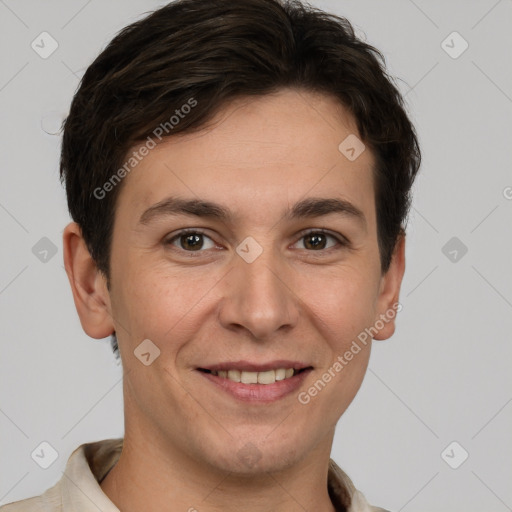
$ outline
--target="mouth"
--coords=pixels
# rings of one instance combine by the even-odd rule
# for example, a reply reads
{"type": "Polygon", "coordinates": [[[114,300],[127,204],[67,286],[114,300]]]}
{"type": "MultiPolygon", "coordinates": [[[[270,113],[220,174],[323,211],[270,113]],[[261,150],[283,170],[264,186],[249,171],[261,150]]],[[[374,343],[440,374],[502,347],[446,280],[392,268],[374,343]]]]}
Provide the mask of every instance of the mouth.
{"type": "Polygon", "coordinates": [[[309,373],[314,370],[312,366],[297,365],[298,367],[280,364],[274,368],[267,368],[261,371],[247,370],[247,366],[254,368],[254,365],[246,365],[234,367],[228,367],[224,364],[217,367],[203,368],[197,368],[198,373],[205,377],[207,382],[238,400],[245,402],[258,403],[269,403],[283,398],[298,390],[309,373]]]}
{"type": "Polygon", "coordinates": [[[220,370],[214,370],[203,368],[198,368],[198,370],[216,377],[224,378],[237,383],[248,384],[254,384],[269,385],[281,381],[293,378],[295,376],[312,368],[311,366],[297,369],[295,368],[279,368],[262,371],[247,371],[238,369],[220,370]]]}

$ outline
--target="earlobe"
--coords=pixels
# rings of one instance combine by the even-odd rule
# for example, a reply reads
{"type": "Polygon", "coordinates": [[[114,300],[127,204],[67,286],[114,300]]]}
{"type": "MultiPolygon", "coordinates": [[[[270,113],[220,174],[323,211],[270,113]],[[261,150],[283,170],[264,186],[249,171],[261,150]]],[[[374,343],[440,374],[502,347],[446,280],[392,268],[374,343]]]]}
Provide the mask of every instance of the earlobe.
{"type": "Polygon", "coordinates": [[[83,330],[92,338],[99,339],[109,336],[115,330],[111,314],[110,296],[107,289],[105,277],[98,269],[88,250],[82,235],[80,227],[77,223],[73,222],[66,226],[63,233],[64,264],[71,287],[75,304],[83,330]]]}
{"type": "Polygon", "coordinates": [[[395,328],[395,318],[397,313],[401,308],[399,302],[400,290],[403,277],[405,270],[405,244],[406,236],[404,231],[402,231],[396,244],[388,271],[382,277],[378,301],[377,316],[375,320],[375,325],[382,328],[375,334],[374,339],[379,340],[384,340],[389,338],[394,334],[395,328]]]}

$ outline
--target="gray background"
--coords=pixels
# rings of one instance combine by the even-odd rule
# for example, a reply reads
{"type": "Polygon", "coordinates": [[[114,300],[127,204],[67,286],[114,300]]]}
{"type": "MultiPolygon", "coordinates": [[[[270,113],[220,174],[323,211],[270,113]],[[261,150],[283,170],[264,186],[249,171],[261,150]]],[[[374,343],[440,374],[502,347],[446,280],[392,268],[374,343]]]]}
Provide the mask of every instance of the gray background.
{"type": "MultiPolygon", "coordinates": [[[[324,0],[311,3],[347,17],[367,39],[385,53],[390,72],[403,80],[399,82],[420,137],[425,162],[417,182],[408,231],[407,266],[401,297],[403,307],[393,339],[375,343],[369,369],[359,395],[338,424],[332,455],[372,503],[397,511],[512,511],[512,388],[511,384],[512,240],[510,233],[512,182],[510,144],[512,101],[512,71],[510,63],[512,36],[512,1],[324,0]],[[455,30],[469,43],[469,48],[456,59],[447,54],[441,43],[455,30]],[[453,440],[460,444],[444,458],[456,465],[464,449],[470,457],[455,470],[440,455],[453,440]],[[443,250],[453,236],[457,240],[443,250]]],[[[63,190],[58,180],[59,135],[50,135],[66,113],[79,80],[87,66],[119,29],[163,3],[148,0],[112,1],[28,1],[0,0],[0,68],[1,147],[0,229],[2,234],[0,277],[1,350],[0,367],[0,504],[42,493],[60,478],[69,454],[81,443],[123,435],[121,369],[112,355],[108,340],[92,340],[81,329],[62,261],[62,230],[69,221],[63,190]],[[59,458],[46,470],[39,467],[29,455],[45,440],[58,450],[59,458]],[[42,31],[48,31],[60,46],[44,60],[30,46],[42,31]],[[46,236],[55,247],[56,254],[40,252],[49,245],[46,236]]],[[[453,36],[447,40],[451,53],[460,51],[463,41],[453,36]]]]}

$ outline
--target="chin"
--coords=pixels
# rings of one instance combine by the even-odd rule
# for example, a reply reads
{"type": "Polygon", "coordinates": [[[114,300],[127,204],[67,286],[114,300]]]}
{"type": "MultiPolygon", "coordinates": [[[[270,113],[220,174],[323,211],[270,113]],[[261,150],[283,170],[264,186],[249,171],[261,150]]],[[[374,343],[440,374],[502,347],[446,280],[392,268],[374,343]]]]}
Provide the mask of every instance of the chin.
{"type": "Polygon", "coordinates": [[[282,440],[274,439],[269,442],[268,436],[272,429],[266,429],[266,432],[259,437],[255,435],[240,436],[237,440],[233,439],[229,446],[221,447],[210,459],[210,463],[220,470],[243,476],[251,476],[271,472],[279,472],[295,465],[301,458],[301,454],[297,452],[297,447],[303,447],[303,443],[296,441],[289,437],[282,440]]]}

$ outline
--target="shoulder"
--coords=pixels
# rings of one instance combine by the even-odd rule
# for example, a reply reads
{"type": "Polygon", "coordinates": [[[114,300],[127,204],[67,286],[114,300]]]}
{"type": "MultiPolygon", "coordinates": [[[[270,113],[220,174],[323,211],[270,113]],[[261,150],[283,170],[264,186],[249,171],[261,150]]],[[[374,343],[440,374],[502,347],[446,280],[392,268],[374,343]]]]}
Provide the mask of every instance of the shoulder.
{"type": "Polygon", "coordinates": [[[356,488],[349,477],[336,463],[333,459],[330,459],[329,470],[329,488],[331,497],[334,496],[336,502],[342,504],[339,507],[340,510],[347,510],[347,512],[390,512],[384,508],[373,506],[367,501],[363,493],[356,488]]]}
{"type": "Polygon", "coordinates": [[[60,489],[60,481],[52,487],[46,490],[43,494],[13,502],[0,506],[0,512],[62,512],[62,505],[60,489]]]}
{"type": "Polygon", "coordinates": [[[0,506],[0,512],[30,512],[43,511],[44,509],[42,506],[41,501],[39,496],[34,497],[13,502],[0,506]]]}
{"type": "Polygon", "coordinates": [[[112,438],[88,443],[84,443],[76,448],[69,457],[63,474],[60,480],[42,494],[0,506],[0,512],[64,512],[89,510],[91,501],[95,504],[97,509],[107,512],[120,512],[102,491],[99,482],[117,461],[122,450],[123,438],[112,438]]]}
{"type": "Polygon", "coordinates": [[[376,506],[374,506],[368,503],[363,494],[360,491],[356,490],[352,496],[352,500],[351,505],[348,512],[390,512],[389,510],[376,506]]]}

